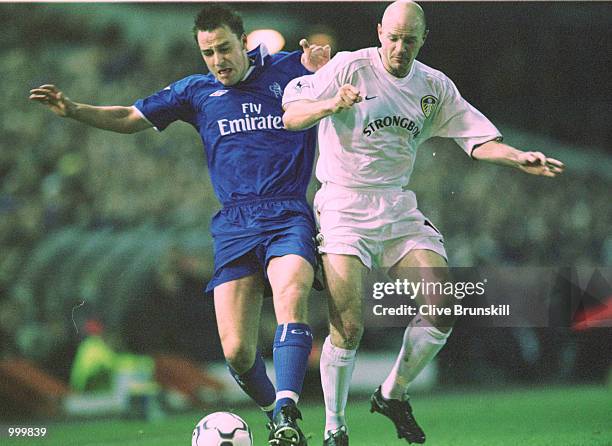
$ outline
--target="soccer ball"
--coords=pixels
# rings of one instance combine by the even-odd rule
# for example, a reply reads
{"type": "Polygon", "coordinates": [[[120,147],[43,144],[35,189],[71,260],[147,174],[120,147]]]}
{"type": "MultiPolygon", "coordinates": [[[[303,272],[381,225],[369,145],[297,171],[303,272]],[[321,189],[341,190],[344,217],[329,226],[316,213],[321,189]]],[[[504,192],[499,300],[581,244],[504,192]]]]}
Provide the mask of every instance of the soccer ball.
{"type": "Polygon", "coordinates": [[[194,430],[192,436],[192,446],[252,446],[252,434],[249,427],[243,419],[233,413],[227,412],[216,412],[208,415],[199,421],[194,430]]]}

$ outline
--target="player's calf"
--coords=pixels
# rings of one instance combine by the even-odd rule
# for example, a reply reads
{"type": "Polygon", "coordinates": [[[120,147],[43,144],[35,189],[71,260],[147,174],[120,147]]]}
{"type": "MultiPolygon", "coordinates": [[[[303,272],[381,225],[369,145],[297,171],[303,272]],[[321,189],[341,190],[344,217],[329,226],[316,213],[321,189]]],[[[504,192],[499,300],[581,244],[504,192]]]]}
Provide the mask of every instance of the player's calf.
{"type": "Polygon", "coordinates": [[[253,365],[250,369],[243,373],[239,373],[233,369],[229,361],[227,366],[230,373],[242,390],[255,401],[258,406],[263,410],[271,420],[273,411],[275,406],[276,394],[275,389],[266,372],[265,364],[259,351],[257,351],[253,365]]]}
{"type": "Polygon", "coordinates": [[[360,319],[352,320],[354,319],[350,319],[336,322],[332,320],[330,324],[330,334],[331,342],[336,346],[346,350],[356,350],[359,346],[364,330],[364,326],[360,319]]]}

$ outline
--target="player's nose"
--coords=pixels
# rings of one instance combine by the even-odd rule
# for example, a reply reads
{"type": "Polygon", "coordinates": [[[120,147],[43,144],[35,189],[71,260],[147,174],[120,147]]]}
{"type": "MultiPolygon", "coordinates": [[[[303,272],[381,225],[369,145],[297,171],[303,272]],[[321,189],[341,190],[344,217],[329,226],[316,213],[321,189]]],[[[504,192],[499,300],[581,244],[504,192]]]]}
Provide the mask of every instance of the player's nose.
{"type": "Polygon", "coordinates": [[[403,49],[399,49],[396,51],[394,56],[399,59],[404,60],[408,58],[409,57],[409,53],[404,47],[403,49]]]}
{"type": "Polygon", "coordinates": [[[222,66],[221,66],[224,60],[223,56],[220,54],[215,52],[213,55],[213,59],[212,61],[215,67],[220,68],[222,68],[222,66]]]}
{"type": "Polygon", "coordinates": [[[396,47],[398,55],[406,55],[408,51],[408,45],[403,42],[399,41],[397,47],[396,47]]]}

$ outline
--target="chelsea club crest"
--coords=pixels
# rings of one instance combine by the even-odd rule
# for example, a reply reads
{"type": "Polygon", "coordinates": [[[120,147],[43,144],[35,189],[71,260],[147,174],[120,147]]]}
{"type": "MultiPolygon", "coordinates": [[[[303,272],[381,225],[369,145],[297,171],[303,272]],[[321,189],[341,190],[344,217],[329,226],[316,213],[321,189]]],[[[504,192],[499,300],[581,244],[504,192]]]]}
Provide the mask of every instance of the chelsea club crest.
{"type": "Polygon", "coordinates": [[[274,94],[276,98],[278,98],[282,97],[283,93],[283,91],[281,87],[278,82],[275,82],[269,86],[269,90],[274,94]]]}

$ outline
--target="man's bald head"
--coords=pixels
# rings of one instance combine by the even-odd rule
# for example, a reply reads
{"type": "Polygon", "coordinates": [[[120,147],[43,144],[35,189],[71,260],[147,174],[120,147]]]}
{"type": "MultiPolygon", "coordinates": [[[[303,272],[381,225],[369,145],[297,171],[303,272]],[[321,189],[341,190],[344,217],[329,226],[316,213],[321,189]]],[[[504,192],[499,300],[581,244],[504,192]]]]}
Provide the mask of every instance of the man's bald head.
{"type": "Polygon", "coordinates": [[[381,21],[383,28],[399,26],[406,27],[419,26],[421,31],[425,33],[426,27],[425,14],[421,6],[414,2],[409,0],[399,0],[392,3],[386,8],[381,21]]]}
{"type": "Polygon", "coordinates": [[[384,67],[390,74],[400,78],[405,77],[409,72],[427,36],[427,32],[424,12],[420,6],[412,1],[399,0],[387,6],[381,22],[378,26],[378,34],[381,45],[379,51],[384,67]]]}

